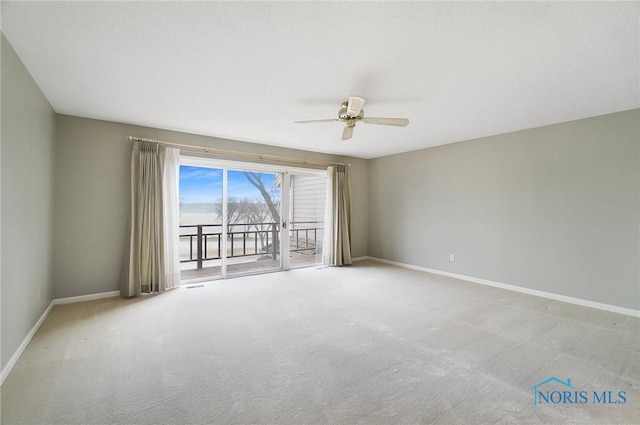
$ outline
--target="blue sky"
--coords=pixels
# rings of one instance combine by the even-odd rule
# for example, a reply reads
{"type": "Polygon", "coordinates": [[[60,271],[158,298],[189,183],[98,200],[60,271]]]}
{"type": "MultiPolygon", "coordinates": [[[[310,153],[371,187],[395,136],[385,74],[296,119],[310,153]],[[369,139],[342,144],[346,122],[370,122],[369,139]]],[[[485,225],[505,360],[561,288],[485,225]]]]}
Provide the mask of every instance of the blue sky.
{"type": "MultiPolygon", "coordinates": [[[[180,202],[191,203],[212,203],[219,202],[222,196],[222,188],[223,170],[219,169],[180,165],[179,193],[180,202]]],[[[249,182],[241,171],[235,171],[229,170],[228,175],[228,197],[256,199],[263,200],[260,192],[249,182]]],[[[262,180],[268,189],[276,186],[273,183],[276,174],[267,173],[263,173],[262,180]]]]}

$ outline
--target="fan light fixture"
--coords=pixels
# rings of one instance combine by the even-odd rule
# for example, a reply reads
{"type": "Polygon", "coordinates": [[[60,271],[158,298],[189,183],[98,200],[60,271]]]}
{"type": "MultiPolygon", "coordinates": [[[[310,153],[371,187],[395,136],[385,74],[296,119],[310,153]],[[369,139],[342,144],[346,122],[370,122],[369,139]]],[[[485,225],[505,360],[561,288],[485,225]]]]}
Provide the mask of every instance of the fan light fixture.
{"type": "Polygon", "coordinates": [[[349,98],[348,103],[347,110],[347,114],[352,117],[359,115],[366,101],[363,98],[359,97],[353,96],[349,98]]]}
{"type": "Polygon", "coordinates": [[[294,121],[294,123],[310,123],[329,122],[340,121],[345,123],[345,127],[342,136],[342,140],[349,140],[352,136],[353,130],[357,122],[361,121],[368,124],[374,124],[401,127],[405,127],[409,124],[409,120],[405,118],[391,118],[369,117],[365,117],[363,107],[366,101],[363,97],[351,96],[347,102],[343,102],[338,113],[338,118],[334,119],[311,120],[301,121],[294,121]]]}

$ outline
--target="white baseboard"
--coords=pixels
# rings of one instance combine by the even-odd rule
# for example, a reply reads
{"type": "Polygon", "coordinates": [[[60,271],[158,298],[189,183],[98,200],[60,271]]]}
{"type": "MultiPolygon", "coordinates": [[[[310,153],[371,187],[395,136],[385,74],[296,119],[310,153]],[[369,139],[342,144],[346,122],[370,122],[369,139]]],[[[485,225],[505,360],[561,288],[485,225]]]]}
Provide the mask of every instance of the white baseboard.
{"type": "Polygon", "coordinates": [[[46,318],[50,312],[54,304],[53,300],[45,310],[38,320],[31,329],[13,355],[5,367],[2,371],[0,377],[0,386],[4,382],[6,378],[9,374],[32,339],[35,334],[46,318]]]}
{"type": "Polygon", "coordinates": [[[587,307],[598,309],[635,317],[640,317],[640,310],[636,310],[582,299],[513,285],[447,272],[384,259],[373,257],[358,257],[362,260],[369,260],[434,274],[445,276],[467,281],[508,290],[546,298],[587,307]]]}
{"type": "Polygon", "coordinates": [[[356,257],[352,258],[352,262],[356,262],[363,261],[371,259],[371,257],[367,256],[362,256],[360,257],[356,257]]]}
{"type": "Polygon", "coordinates": [[[107,298],[116,297],[120,295],[120,291],[111,291],[109,292],[105,292],[101,293],[78,296],[73,297],[61,298],[53,300],[53,304],[57,305],[81,302],[94,300],[107,298]]]}
{"type": "Polygon", "coordinates": [[[87,295],[56,299],[52,300],[41,316],[24,339],[0,374],[0,386],[2,385],[28,345],[31,341],[42,324],[49,314],[54,305],[74,303],[113,297],[120,296],[120,291],[111,291],[107,292],[87,295]]]}

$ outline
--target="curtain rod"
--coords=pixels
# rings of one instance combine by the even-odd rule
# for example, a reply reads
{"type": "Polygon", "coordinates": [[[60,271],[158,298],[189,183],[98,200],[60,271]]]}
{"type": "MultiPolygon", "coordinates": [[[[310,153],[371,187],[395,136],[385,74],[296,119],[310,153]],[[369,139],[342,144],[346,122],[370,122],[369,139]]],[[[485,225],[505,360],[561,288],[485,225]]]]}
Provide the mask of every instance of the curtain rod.
{"type": "Polygon", "coordinates": [[[296,165],[309,165],[319,167],[326,167],[332,165],[340,165],[351,166],[347,163],[337,162],[327,162],[311,161],[294,158],[265,154],[261,154],[224,149],[190,145],[163,141],[154,139],[137,137],[131,135],[124,138],[127,140],[132,141],[157,143],[166,146],[182,148],[185,150],[192,150],[198,152],[202,151],[205,153],[216,153],[233,157],[244,157],[244,159],[252,159],[260,161],[270,160],[273,161],[290,163],[296,165]]]}

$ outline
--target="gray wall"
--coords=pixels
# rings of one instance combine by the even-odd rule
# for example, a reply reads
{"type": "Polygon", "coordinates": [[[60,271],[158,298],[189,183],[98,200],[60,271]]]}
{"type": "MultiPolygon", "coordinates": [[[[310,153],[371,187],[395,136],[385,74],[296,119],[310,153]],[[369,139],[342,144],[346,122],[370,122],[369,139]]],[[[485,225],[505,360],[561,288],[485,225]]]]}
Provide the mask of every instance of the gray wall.
{"type": "Polygon", "coordinates": [[[629,111],[375,159],[370,164],[369,255],[418,266],[640,310],[640,110],[629,111]],[[449,260],[450,253],[455,254],[455,263],[449,260]]]}
{"type": "Polygon", "coordinates": [[[178,143],[220,148],[238,151],[276,155],[318,161],[343,161],[351,164],[350,170],[354,221],[353,230],[353,256],[367,256],[368,164],[366,160],[328,155],[181,133],[103,121],[58,115],[57,121],[56,183],[55,224],[53,264],[53,277],[55,284],[54,298],[83,295],[118,290],[128,239],[128,224],[130,209],[130,172],[131,142],[124,140],[127,135],[159,139],[178,143]]]}
{"type": "Polygon", "coordinates": [[[2,208],[1,227],[2,231],[1,246],[1,365],[3,370],[11,357],[52,300],[53,294],[51,267],[53,200],[53,173],[55,122],[55,113],[7,40],[1,34],[1,141],[1,200],[2,208]]]}

